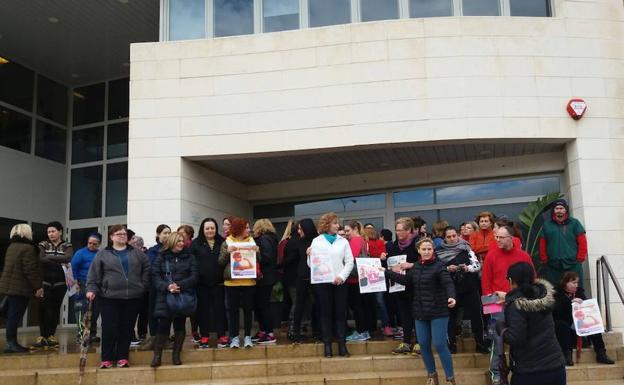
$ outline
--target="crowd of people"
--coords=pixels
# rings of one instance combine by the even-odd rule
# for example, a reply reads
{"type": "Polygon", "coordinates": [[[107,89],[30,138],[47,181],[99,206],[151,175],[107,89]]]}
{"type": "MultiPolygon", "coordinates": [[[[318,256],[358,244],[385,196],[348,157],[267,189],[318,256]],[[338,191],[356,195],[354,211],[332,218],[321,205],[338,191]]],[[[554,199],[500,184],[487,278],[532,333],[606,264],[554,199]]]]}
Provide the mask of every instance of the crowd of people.
{"type": "MultiPolygon", "coordinates": [[[[183,224],[174,231],[165,223],[156,227],[154,247],[146,249],[142,238],[122,225],[110,226],[106,240],[98,233],[90,234],[86,246],[74,252],[72,245],[63,239],[63,226],[56,221],[47,225],[47,239],[37,244],[32,241],[32,230],[26,223],[13,226],[0,283],[0,292],[8,297],[5,354],[30,351],[17,343],[17,329],[31,297],[38,298],[40,335],[29,349],[54,348],[61,304],[68,289],[65,282],[69,265],[75,279],[77,292],[72,297],[79,327],[78,340],[84,336],[82,317],[91,308],[90,342],[101,342],[101,368],[128,367],[130,345],[154,351],[151,367],[161,366],[163,349],[172,343],[172,362],[179,366],[189,317],[192,339],[201,349],[210,347],[213,332],[216,348],[251,348],[256,344],[275,344],[277,339],[271,301],[278,290],[287,298],[288,339],[296,344],[312,338],[324,343],[324,357],[333,357],[332,340],[338,342],[338,356],[349,356],[347,342],[365,341],[375,336],[400,340],[392,353],[421,356],[428,374],[427,385],[439,384],[432,346],[440,357],[447,384],[455,384],[452,355],[457,352],[457,336],[461,334],[462,320],[469,320],[478,353],[491,354],[492,383],[501,383],[499,357],[503,341],[511,346],[515,384],[565,383],[565,365],[573,365],[572,349],[576,343],[570,304],[586,299],[582,286],[582,266],[588,251],[582,223],[568,215],[568,204],[562,199],[554,202],[539,243],[540,257],[546,272],[544,280],[538,279],[532,258],[522,249],[522,231],[510,220],[485,211],[456,228],[443,220],[435,222],[429,235],[426,222],[420,217],[396,219],[394,232],[351,220],[342,226],[336,213],[323,214],[316,222],[310,218],[290,221],[280,240],[270,219],[259,219],[252,224],[246,218],[203,219],[196,235],[193,226],[183,224]],[[379,258],[388,283],[405,285],[404,291],[361,293],[356,266],[360,258],[379,258]],[[319,284],[311,281],[310,256],[325,255],[332,261],[333,281],[319,284]],[[505,310],[483,315],[482,296],[495,295],[505,310]],[[239,270],[256,269],[250,277],[233,276],[239,270]],[[388,266],[389,257],[405,256],[404,262],[388,266]],[[250,251],[256,254],[256,267],[244,257],[250,251]],[[97,316],[101,317],[101,339],[97,335],[97,316]],[[243,316],[243,335],[240,339],[240,308],[243,316]],[[252,334],[254,318],[258,325],[256,334],[252,334]],[[310,320],[307,336],[303,321],[310,320]],[[354,319],[350,333],[348,319],[354,319]]],[[[598,362],[612,364],[600,335],[590,337],[598,362]]]]}

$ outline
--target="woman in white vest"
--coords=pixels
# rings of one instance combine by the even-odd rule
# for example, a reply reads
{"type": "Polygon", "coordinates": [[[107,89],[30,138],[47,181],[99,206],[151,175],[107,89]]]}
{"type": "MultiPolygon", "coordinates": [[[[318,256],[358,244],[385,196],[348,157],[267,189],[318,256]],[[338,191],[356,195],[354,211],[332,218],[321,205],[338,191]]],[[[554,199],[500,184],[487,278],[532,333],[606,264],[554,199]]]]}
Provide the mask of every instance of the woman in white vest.
{"type": "Polygon", "coordinates": [[[348,241],[337,234],[339,226],[338,217],[333,213],[326,213],[320,217],[318,225],[319,235],[312,242],[308,255],[308,264],[311,268],[311,280],[314,285],[315,294],[319,302],[321,331],[324,344],[324,355],[329,358],[333,356],[331,342],[334,327],[336,332],[340,356],[350,356],[346,346],[345,338],[347,303],[347,287],[345,283],[354,265],[352,253],[348,241]],[[314,273],[319,270],[327,276],[331,270],[330,282],[314,284],[315,278],[314,273]],[[317,270],[315,267],[323,258],[332,262],[327,263],[317,270]]]}

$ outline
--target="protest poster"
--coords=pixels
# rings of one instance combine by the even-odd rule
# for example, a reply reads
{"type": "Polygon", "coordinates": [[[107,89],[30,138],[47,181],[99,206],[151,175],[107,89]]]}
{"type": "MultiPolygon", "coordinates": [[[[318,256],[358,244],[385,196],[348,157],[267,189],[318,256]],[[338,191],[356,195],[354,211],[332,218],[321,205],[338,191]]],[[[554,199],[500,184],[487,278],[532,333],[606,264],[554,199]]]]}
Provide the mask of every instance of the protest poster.
{"type": "MultiPolygon", "coordinates": [[[[399,255],[397,256],[388,257],[387,260],[387,264],[390,269],[394,266],[399,265],[402,263],[406,262],[407,256],[405,255],[399,255]]],[[[389,288],[389,293],[391,293],[405,291],[405,286],[397,283],[392,283],[389,288]]],[[[404,270],[403,272],[402,270],[401,274],[405,274],[404,270]]]]}
{"type": "Polygon", "coordinates": [[[310,258],[311,284],[331,283],[335,280],[335,275],[333,269],[333,264],[329,255],[324,253],[313,253],[310,258]]]}
{"type": "Polygon", "coordinates": [[[381,260],[377,258],[356,258],[356,268],[357,268],[360,293],[386,292],[386,286],[385,274],[381,264],[381,260]]]}
{"type": "Polygon", "coordinates": [[[257,278],[257,264],[255,247],[257,246],[252,242],[236,242],[227,245],[236,247],[236,250],[230,253],[230,266],[232,279],[253,279],[257,278]]]}
{"type": "Polygon", "coordinates": [[[65,278],[67,289],[68,296],[71,297],[75,295],[79,290],[78,283],[74,278],[73,272],[72,269],[71,264],[62,264],[62,268],[65,276],[65,278]]]}
{"type": "Polygon", "coordinates": [[[588,299],[579,303],[575,302],[572,303],[572,313],[575,330],[577,335],[583,337],[596,334],[604,333],[605,330],[599,307],[596,299],[588,299]]]}

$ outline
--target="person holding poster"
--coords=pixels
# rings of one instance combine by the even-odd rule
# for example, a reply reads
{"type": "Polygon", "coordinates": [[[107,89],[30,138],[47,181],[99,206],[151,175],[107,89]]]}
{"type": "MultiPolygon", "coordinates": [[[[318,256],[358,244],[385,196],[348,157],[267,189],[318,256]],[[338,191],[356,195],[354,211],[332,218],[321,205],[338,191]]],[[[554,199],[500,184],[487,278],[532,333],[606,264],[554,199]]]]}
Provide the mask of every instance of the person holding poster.
{"type": "Polygon", "coordinates": [[[228,313],[230,344],[230,348],[240,348],[239,329],[239,307],[243,307],[244,321],[244,347],[249,349],[253,346],[251,335],[253,303],[257,272],[256,257],[257,247],[251,235],[249,221],[244,218],[232,217],[228,236],[222,244],[218,264],[224,268],[224,283],[226,294],[228,313]]]}
{"type": "MultiPolygon", "coordinates": [[[[402,327],[394,338],[401,338],[402,342],[391,352],[394,354],[408,354],[417,355],[420,350],[417,338],[413,347],[411,344],[412,336],[414,329],[414,321],[412,317],[411,308],[413,291],[411,286],[403,290],[390,290],[390,300],[396,300],[398,312],[402,327]]],[[[387,245],[387,257],[405,255],[406,261],[401,263],[401,269],[405,271],[409,270],[419,260],[419,256],[415,247],[415,242],[418,240],[419,232],[415,230],[413,219],[407,217],[403,217],[396,220],[395,224],[396,238],[394,242],[387,245]]]]}
{"type": "Polygon", "coordinates": [[[401,272],[406,269],[400,265],[394,266],[392,270],[388,270],[386,274],[391,281],[395,281],[413,289],[413,300],[411,306],[412,314],[419,339],[422,358],[428,375],[428,384],[438,384],[438,377],[434,357],[431,349],[433,345],[438,353],[446,376],[446,385],[455,385],[453,362],[447,342],[447,331],[449,316],[449,308],[453,308],[456,303],[455,296],[455,287],[449,273],[444,265],[434,254],[434,242],[429,238],[422,238],[415,245],[421,258],[404,276],[401,272]]]}
{"type": "Polygon", "coordinates": [[[330,359],[333,355],[331,342],[333,331],[336,331],[340,356],[349,356],[346,344],[346,335],[347,287],[345,283],[354,265],[353,257],[350,246],[346,239],[337,235],[339,224],[337,215],[331,212],[322,215],[319,220],[318,227],[320,235],[313,239],[311,246],[308,250],[308,265],[314,270],[313,262],[318,258],[329,258],[334,278],[330,283],[315,283],[312,275],[316,298],[319,302],[320,318],[322,336],[324,344],[324,356],[330,359]]]}
{"type": "MultiPolygon", "coordinates": [[[[564,273],[560,284],[555,293],[555,308],[553,312],[557,339],[564,355],[567,366],[573,366],[574,364],[572,351],[577,337],[573,324],[573,320],[572,303],[581,303],[587,299],[583,288],[579,287],[579,274],[573,271],[569,271],[564,273]]],[[[587,337],[590,341],[596,353],[596,359],[598,363],[607,364],[614,364],[614,361],[607,355],[604,341],[601,334],[594,334],[587,337]]]]}
{"type": "Polygon", "coordinates": [[[555,329],[552,314],[555,305],[554,290],[552,285],[548,281],[541,279],[536,279],[533,265],[526,262],[517,262],[509,267],[506,276],[511,285],[511,290],[505,295],[504,318],[498,320],[496,330],[504,342],[510,346],[510,353],[513,364],[511,385],[566,385],[566,379],[565,360],[556,342],[555,329]]]}

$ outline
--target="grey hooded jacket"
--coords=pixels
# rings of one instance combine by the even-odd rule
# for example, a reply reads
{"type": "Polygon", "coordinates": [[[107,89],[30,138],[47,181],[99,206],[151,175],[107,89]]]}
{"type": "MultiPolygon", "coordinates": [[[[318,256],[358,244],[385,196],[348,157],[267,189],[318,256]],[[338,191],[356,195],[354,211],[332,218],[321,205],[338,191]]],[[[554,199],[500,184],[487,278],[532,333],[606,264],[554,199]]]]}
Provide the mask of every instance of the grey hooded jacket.
{"type": "Polygon", "coordinates": [[[111,247],[101,250],[97,253],[92,263],[88,273],[87,282],[87,291],[94,292],[96,296],[111,299],[130,299],[142,297],[147,291],[149,287],[150,279],[149,261],[146,255],[139,250],[128,246],[128,273],[126,274],[122,266],[120,258],[116,255],[111,247]]]}

